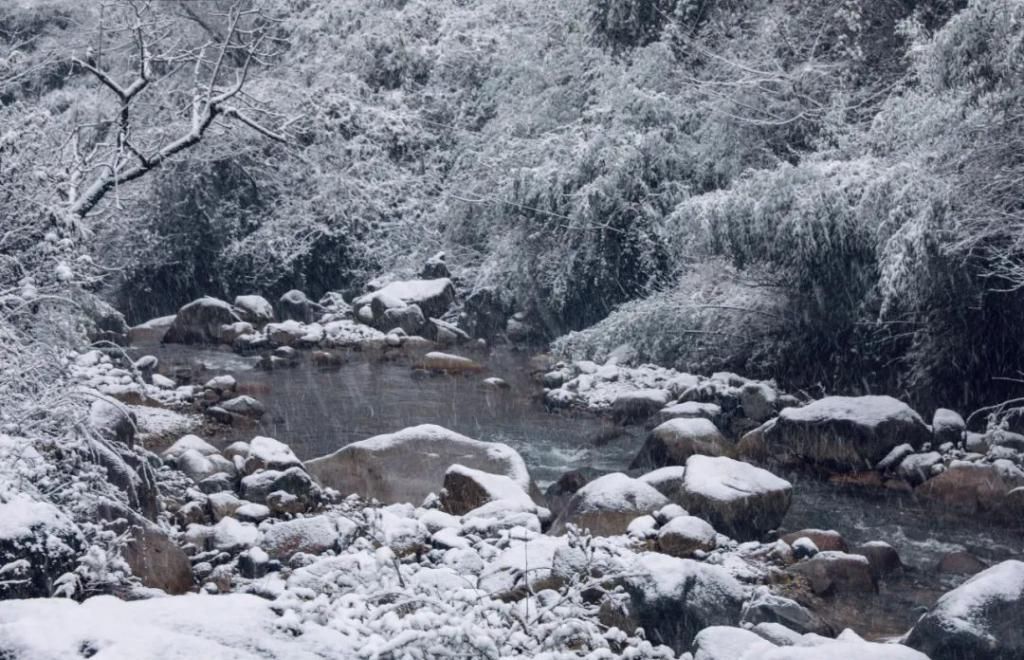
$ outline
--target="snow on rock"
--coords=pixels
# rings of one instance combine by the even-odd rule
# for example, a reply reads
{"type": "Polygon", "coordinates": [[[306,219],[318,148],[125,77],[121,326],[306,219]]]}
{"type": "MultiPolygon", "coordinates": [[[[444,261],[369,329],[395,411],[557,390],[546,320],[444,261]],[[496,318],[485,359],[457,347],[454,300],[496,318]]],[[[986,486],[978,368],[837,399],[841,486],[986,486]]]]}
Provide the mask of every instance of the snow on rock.
{"type": "Polygon", "coordinates": [[[187,344],[204,343],[219,343],[221,339],[221,326],[234,324],[243,321],[232,306],[223,300],[207,296],[191,302],[180,308],[173,322],[162,338],[162,342],[187,344]]]}
{"type": "Polygon", "coordinates": [[[424,355],[416,364],[417,368],[433,371],[441,371],[451,373],[469,373],[481,371],[483,367],[475,361],[465,357],[437,351],[433,351],[424,355]]]}
{"type": "Polygon", "coordinates": [[[898,445],[907,443],[916,449],[931,439],[931,431],[918,414],[906,404],[889,396],[867,396],[855,397],[831,396],[810,403],[802,407],[791,407],[783,409],[773,424],[764,430],[764,439],[771,455],[783,460],[813,463],[823,468],[841,471],[870,469],[898,445]]]}
{"type": "Polygon", "coordinates": [[[807,609],[794,600],[772,593],[768,587],[760,586],[755,589],[751,598],[744,604],[741,616],[741,623],[752,625],[767,623],[781,624],[800,634],[812,633],[827,636],[834,634],[830,626],[820,617],[807,609]]]}
{"type": "Polygon", "coordinates": [[[516,506],[527,507],[533,506],[533,501],[524,489],[516,482],[507,476],[492,474],[457,464],[450,467],[445,474],[441,500],[443,509],[451,514],[462,515],[487,503],[497,501],[506,501],[516,506]]]}
{"type": "Polygon", "coordinates": [[[685,465],[671,466],[663,467],[641,475],[638,479],[652,486],[664,495],[670,500],[676,501],[681,497],[681,493],[685,479],[685,465]]]}
{"type": "Polygon", "coordinates": [[[666,406],[670,397],[669,392],[664,389],[641,389],[620,394],[613,400],[611,407],[612,414],[620,421],[625,422],[643,421],[666,406]]]}
{"type": "Polygon", "coordinates": [[[271,558],[286,560],[296,553],[321,554],[330,549],[344,545],[355,532],[355,523],[342,519],[337,520],[327,515],[320,515],[279,522],[263,527],[258,544],[271,558]]]}
{"type": "Polygon", "coordinates": [[[677,557],[691,557],[696,551],[709,552],[717,547],[716,533],[714,528],[705,521],[694,516],[684,515],[672,518],[659,529],[657,535],[659,550],[666,554],[677,557]]]}
{"type": "Polygon", "coordinates": [[[821,551],[806,559],[800,561],[787,569],[790,573],[803,576],[807,579],[813,592],[817,594],[824,594],[840,592],[872,592],[877,590],[877,583],[869,562],[866,557],[839,551],[821,551]]]}
{"type": "Polygon", "coordinates": [[[684,465],[689,457],[696,454],[715,456],[722,455],[729,443],[712,421],[702,417],[693,418],[676,418],[663,422],[652,430],[632,463],[631,468],[656,468],[671,465],[684,465]]]}
{"type": "Polygon", "coordinates": [[[741,540],[756,539],[769,530],[777,528],[788,510],[792,495],[792,484],[763,469],[725,457],[714,457],[693,455],[687,461],[680,503],[692,513],[708,520],[718,531],[741,540]]]}
{"type": "Polygon", "coordinates": [[[176,441],[172,445],[162,452],[161,456],[166,459],[173,458],[177,458],[189,450],[193,450],[204,456],[217,454],[218,450],[212,445],[198,436],[192,434],[188,434],[181,437],[176,441]]]}
{"type": "Polygon", "coordinates": [[[963,417],[958,413],[952,410],[943,408],[938,408],[933,415],[932,428],[936,445],[940,445],[946,442],[950,442],[957,444],[963,441],[966,430],[966,423],[963,417]]]}
{"type": "Polygon", "coordinates": [[[354,493],[386,503],[399,502],[421,503],[428,494],[439,492],[444,482],[444,476],[450,466],[456,464],[508,477],[527,493],[532,489],[532,483],[525,462],[517,452],[505,444],[478,441],[436,425],[420,425],[350,444],[329,455],[305,462],[306,468],[321,484],[335,489],[345,495],[354,493]]]}
{"type": "Polygon", "coordinates": [[[673,403],[659,410],[657,414],[659,419],[664,422],[672,419],[683,418],[702,418],[713,421],[719,419],[722,415],[722,408],[718,404],[712,403],[704,403],[696,401],[686,401],[681,403],[673,403]]]}
{"type": "Polygon", "coordinates": [[[237,312],[243,321],[249,322],[256,327],[261,327],[274,320],[274,310],[270,302],[263,297],[258,295],[240,295],[235,298],[234,303],[237,312]]]}
{"type": "Polygon", "coordinates": [[[925,653],[933,660],[1009,660],[1024,657],[1024,562],[1009,559],[974,576],[958,587],[940,597],[936,605],[921,618],[910,632],[906,641],[908,645],[925,653]]]}
{"type": "Polygon", "coordinates": [[[629,599],[621,602],[607,601],[600,614],[603,623],[629,631],[641,625],[651,641],[669,646],[678,653],[688,650],[695,635],[704,628],[715,625],[734,625],[739,619],[744,596],[744,591],[740,583],[721,567],[657,553],[642,553],[634,558],[625,568],[625,577],[621,579],[629,599]]]}
{"type": "Polygon", "coordinates": [[[759,635],[751,631],[731,626],[711,626],[699,632],[693,642],[694,660],[739,660],[747,656],[759,657],[766,651],[776,647],[759,635]]]}
{"type": "Polygon", "coordinates": [[[569,524],[585,529],[598,536],[609,536],[625,534],[630,522],[636,517],[653,512],[669,503],[668,499],[652,486],[640,480],[631,478],[622,473],[613,473],[599,477],[582,487],[573,495],[565,509],[557,518],[551,528],[551,534],[565,534],[569,524]]]}
{"type": "Polygon", "coordinates": [[[261,469],[284,471],[292,467],[302,467],[302,463],[297,457],[289,446],[275,439],[258,435],[249,442],[249,452],[245,460],[245,471],[250,474],[261,469]]]}
{"type": "Polygon", "coordinates": [[[353,300],[352,306],[356,313],[362,308],[371,305],[375,299],[390,299],[400,301],[406,305],[418,305],[426,317],[442,317],[454,300],[455,290],[451,280],[447,278],[438,278],[427,280],[413,280],[393,282],[376,291],[359,297],[353,300]]]}

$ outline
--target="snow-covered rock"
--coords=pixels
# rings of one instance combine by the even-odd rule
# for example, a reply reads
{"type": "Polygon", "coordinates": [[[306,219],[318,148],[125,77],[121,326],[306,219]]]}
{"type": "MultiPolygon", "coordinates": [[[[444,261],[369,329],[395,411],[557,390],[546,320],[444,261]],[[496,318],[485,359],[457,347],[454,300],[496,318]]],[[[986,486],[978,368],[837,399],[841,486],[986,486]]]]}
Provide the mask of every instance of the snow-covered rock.
{"type": "Polygon", "coordinates": [[[390,300],[396,300],[407,305],[417,305],[426,317],[442,317],[454,300],[455,290],[451,280],[447,278],[439,278],[427,280],[413,280],[393,282],[375,291],[356,298],[351,304],[358,315],[360,309],[373,304],[375,299],[390,300]]]}
{"type": "Polygon", "coordinates": [[[728,626],[709,627],[699,633],[694,641],[693,660],[843,660],[850,658],[861,658],[875,660],[929,660],[923,654],[900,644],[868,642],[847,630],[834,639],[811,633],[794,637],[786,636],[784,645],[777,645],[761,632],[760,627],[770,624],[761,624],[752,630],[728,626]]]}
{"type": "Polygon", "coordinates": [[[343,547],[355,533],[356,523],[343,519],[336,519],[325,514],[311,517],[299,518],[264,526],[257,544],[273,559],[286,560],[296,553],[301,552],[316,555],[337,547],[343,547]],[[342,523],[340,529],[338,523],[342,523]]]}
{"type": "Polygon", "coordinates": [[[457,464],[450,467],[445,474],[441,499],[443,510],[456,515],[462,515],[487,503],[497,501],[505,501],[514,506],[527,507],[533,506],[533,501],[520,484],[507,476],[487,473],[457,464]]]}
{"type": "Polygon", "coordinates": [[[288,445],[272,438],[261,436],[257,436],[250,441],[248,454],[245,458],[245,471],[250,474],[259,470],[264,469],[283,471],[293,467],[302,467],[302,463],[288,445]]]}
{"type": "Polygon", "coordinates": [[[451,373],[472,373],[481,371],[483,368],[480,364],[469,358],[448,353],[433,351],[424,355],[416,364],[417,367],[423,369],[431,371],[441,371],[451,373]]]}
{"type": "Polygon", "coordinates": [[[640,389],[621,393],[612,401],[611,410],[616,419],[625,422],[631,422],[642,421],[653,415],[666,406],[670,398],[667,389],[640,389]]]}
{"type": "Polygon", "coordinates": [[[993,463],[972,463],[964,461],[953,461],[941,474],[929,479],[915,489],[915,494],[931,504],[946,510],[968,515],[985,514],[1008,520],[1019,521],[1019,513],[1008,506],[1008,494],[1015,488],[1024,486],[1024,477],[993,463]]]}
{"type": "Polygon", "coordinates": [[[660,421],[666,421],[679,418],[703,418],[713,422],[719,419],[722,415],[722,408],[718,404],[712,403],[706,403],[695,401],[686,401],[679,403],[674,403],[670,404],[658,411],[657,415],[660,421]]]}
{"type": "Polygon", "coordinates": [[[822,551],[789,567],[791,573],[804,576],[808,581],[812,590],[818,594],[824,594],[838,592],[871,592],[877,590],[877,584],[869,562],[866,557],[838,551],[822,551]]]}
{"type": "Polygon", "coordinates": [[[564,511],[559,514],[551,528],[551,534],[564,534],[569,524],[589,530],[596,536],[611,536],[625,533],[631,521],[638,516],[652,513],[668,503],[668,499],[649,484],[621,473],[612,473],[598,478],[582,487],[573,495],[564,511]]]}
{"type": "Polygon", "coordinates": [[[218,450],[212,445],[198,436],[192,434],[188,434],[183,436],[176,441],[161,454],[164,459],[176,458],[188,450],[194,450],[204,456],[217,454],[218,450]]]}
{"type": "Polygon", "coordinates": [[[714,528],[703,519],[687,515],[683,515],[672,518],[659,529],[657,535],[658,547],[661,552],[676,557],[690,557],[697,551],[709,552],[717,547],[716,533],[714,528]]]}
{"type": "Polygon", "coordinates": [[[931,432],[920,416],[905,403],[888,396],[870,396],[854,397],[830,396],[813,402],[803,407],[791,407],[783,409],[772,425],[764,430],[764,439],[771,455],[785,460],[815,464],[822,468],[844,471],[870,469],[898,445],[907,443],[916,449],[931,439],[931,432]]]}
{"type": "Polygon", "coordinates": [[[355,493],[387,503],[400,502],[421,503],[428,494],[439,492],[443,485],[445,473],[452,464],[460,464],[470,468],[508,477],[527,493],[533,488],[524,460],[516,451],[504,444],[478,441],[436,425],[420,425],[350,444],[329,455],[305,462],[306,468],[321,484],[335,489],[345,495],[355,493]]]}
{"type": "Polygon", "coordinates": [[[942,456],[939,452],[931,451],[933,452],[917,453],[906,456],[899,464],[897,470],[898,475],[905,481],[913,485],[917,485],[925,481],[932,476],[932,468],[937,464],[942,464],[942,456]]]}
{"type": "Polygon", "coordinates": [[[250,396],[246,395],[240,395],[219,403],[220,407],[229,413],[255,419],[262,417],[266,410],[262,403],[250,396]]]}
{"type": "Polygon", "coordinates": [[[741,623],[755,625],[761,623],[776,623],[783,624],[788,628],[801,634],[809,633],[830,636],[834,633],[829,625],[819,616],[811,612],[794,600],[772,593],[769,588],[763,586],[755,589],[753,596],[744,604],[741,616],[741,623]]]}
{"type": "Polygon", "coordinates": [[[250,323],[256,328],[260,328],[269,323],[274,321],[275,317],[273,308],[269,301],[263,297],[258,295],[240,295],[235,298],[234,305],[236,311],[243,320],[250,323]]]}
{"type": "Polygon", "coordinates": [[[696,454],[718,456],[724,453],[728,443],[713,422],[703,417],[675,418],[664,422],[653,429],[632,464],[631,468],[656,468],[671,465],[684,465],[689,457],[696,454]]]}
{"type": "Polygon", "coordinates": [[[199,343],[219,343],[221,339],[221,326],[234,324],[242,321],[234,308],[225,301],[207,296],[188,303],[179,309],[172,323],[163,336],[162,341],[168,343],[194,344],[199,343]]]}
{"type": "Polygon", "coordinates": [[[1009,559],[976,575],[958,587],[940,597],[936,605],[921,618],[910,632],[906,641],[908,645],[925,653],[933,660],[1013,660],[1024,657],[1024,562],[1009,559]]]}
{"type": "Polygon", "coordinates": [[[792,484],[763,469],[725,457],[714,457],[695,455],[687,459],[681,504],[693,514],[705,518],[720,532],[741,540],[756,539],[768,531],[778,527],[789,508],[792,494],[792,484]]]}
{"type": "Polygon", "coordinates": [[[649,640],[669,646],[678,653],[688,650],[695,635],[704,628],[715,625],[734,625],[739,619],[744,596],[744,591],[740,583],[721,567],[657,553],[643,553],[635,558],[625,569],[625,577],[621,580],[629,599],[624,601],[608,600],[602,605],[600,616],[603,623],[628,631],[642,625],[649,640]]]}

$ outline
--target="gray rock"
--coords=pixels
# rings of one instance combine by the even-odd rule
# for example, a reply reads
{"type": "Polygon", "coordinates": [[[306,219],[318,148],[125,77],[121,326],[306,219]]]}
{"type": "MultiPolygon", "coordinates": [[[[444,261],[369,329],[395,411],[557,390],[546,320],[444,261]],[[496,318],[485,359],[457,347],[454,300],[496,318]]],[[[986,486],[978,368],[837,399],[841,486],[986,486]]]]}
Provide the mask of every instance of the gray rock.
{"type": "Polygon", "coordinates": [[[941,597],[933,608],[918,621],[907,637],[906,644],[926,654],[933,660],[1016,660],[1024,656],[1024,561],[1009,560],[987,569],[941,597]]]}
{"type": "Polygon", "coordinates": [[[218,343],[222,342],[221,327],[225,325],[231,325],[242,321],[235,309],[225,301],[210,297],[203,297],[187,304],[179,309],[173,322],[164,335],[162,341],[168,343],[194,344],[199,343],[218,343]]]}
{"type": "Polygon", "coordinates": [[[799,408],[784,408],[771,426],[763,430],[763,437],[770,454],[791,462],[814,464],[821,468],[840,472],[871,469],[896,446],[906,443],[917,449],[932,438],[930,430],[917,413],[904,403],[887,396],[865,396],[861,397],[827,397],[799,408]]]}
{"type": "Polygon", "coordinates": [[[778,527],[790,507],[793,485],[767,471],[746,463],[723,457],[713,457],[694,455],[687,460],[681,503],[691,513],[706,519],[719,531],[739,540],[758,539],[767,532],[778,527]]]}

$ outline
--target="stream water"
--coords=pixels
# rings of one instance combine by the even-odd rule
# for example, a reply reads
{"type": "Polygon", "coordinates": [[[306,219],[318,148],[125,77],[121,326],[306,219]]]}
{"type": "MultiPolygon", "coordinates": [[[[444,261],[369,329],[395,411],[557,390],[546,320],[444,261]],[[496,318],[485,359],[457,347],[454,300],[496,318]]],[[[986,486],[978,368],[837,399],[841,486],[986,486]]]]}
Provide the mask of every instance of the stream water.
{"type": "MultiPolygon", "coordinates": [[[[539,400],[540,387],[531,376],[527,354],[498,349],[482,360],[484,373],[465,376],[417,376],[408,356],[374,352],[348,354],[347,364],[326,370],[308,363],[308,355],[295,367],[267,371],[257,368],[258,357],[241,356],[221,349],[152,344],[136,347],[137,354],[153,354],[160,358],[162,371],[191,366],[198,382],[222,373],[235,375],[241,391],[260,399],[269,410],[256,428],[234,428],[218,439],[221,444],[263,433],[288,443],[302,460],[326,454],[352,442],[420,423],[438,424],[480,440],[505,442],[521,453],[541,489],[569,469],[588,467],[606,471],[625,471],[645,438],[645,428],[623,427],[592,415],[549,412],[539,400]],[[497,376],[509,382],[509,389],[488,389],[481,383],[486,376],[497,376]]],[[[794,474],[782,474],[794,484],[794,501],[783,525],[784,531],[808,528],[836,529],[852,545],[882,539],[897,548],[910,576],[883,586],[882,598],[849,600],[834,606],[851,610],[835,614],[837,620],[863,620],[867,608],[877,620],[868,626],[879,636],[907,629],[917,616],[915,609],[930,605],[940,594],[963,580],[966,576],[939,574],[933,569],[944,554],[962,549],[990,563],[1024,555],[1024,531],[968,518],[943,518],[906,494],[865,492],[794,474]]]]}

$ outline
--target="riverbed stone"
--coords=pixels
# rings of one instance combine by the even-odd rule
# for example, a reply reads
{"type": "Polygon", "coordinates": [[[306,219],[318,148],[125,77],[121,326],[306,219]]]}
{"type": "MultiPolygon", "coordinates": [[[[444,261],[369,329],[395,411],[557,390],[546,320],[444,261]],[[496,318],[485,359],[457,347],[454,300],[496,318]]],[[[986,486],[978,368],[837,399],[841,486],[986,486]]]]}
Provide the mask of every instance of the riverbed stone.
{"type": "Polygon", "coordinates": [[[257,328],[261,328],[267,324],[275,320],[275,316],[273,307],[267,299],[258,295],[239,295],[234,300],[234,306],[236,311],[242,320],[250,323],[257,328]]]}
{"type": "Polygon", "coordinates": [[[488,503],[499,501],[506,501],[512,506],[524,507],[528,509],[536,505],[522,486],[512,479],[503,475],[493,474],[456,464],[449,467],[445,474],[441,496],[442,509],[450,514],[463,515],[488,503]]]}
{"type": "Polygon", "coordinates": [[[263,527],[258,543],[259,547],[266,551],[270,558],[286,561],[295,554],[301,552],[313,555],[318,555],[337,547],[342,537],[333,519],[325,514],[274,523],[263,527]]]}
{"type": "Polygon", "coordinates": [[[676,557],[691,557],[696,551],[709,552],[717,547],[716,531],[712,526],[702,519],[694,516],[680,515],[669,520],[658,529],[657,536],[658,551],[676,557]]]}
{"type": "Polygon", "coordinates": [[[934,466],[942,463],[942,455],[937,452],[916,453],[905,457],[899,464],[897,470],[898,475],[905,481],[913,485],[917,485],[929,479],[933,474],[932,470],[934,466]]]}
{"type": "Polygon", "coordinates": [[[625,593],[617,596],[613,594],[602,603],[598,616],[602,624],[630,631],[642,626],[648,639],[657,644],[665,644],[678,653],[687,651],[699,631],[714,625],[733,625],[739,620],[744,596],[743,587],[723,568],[688,559],[678,558],[659,553],[640,553],[625,569],[625,577],[620,580],[625,593]]]}
{"type": "Polygon", "coordinates": [[[427,320],[418,305],[413,304],[400,307],[394,307],[384,310],[376,324],[379,329],[386,331],[399,328],[407,335],[416,335],[421,334],[427,324],[427,320]]]}
{"type": "Polygon", "coordinates": [[[931,431],[918,414],[905,403],[888,396],[866,396],[856,397],[830,396],[797,408],[784,408],[763,434],[769,453],[783,461],[816,465],[823,470],[843,472],[871,469],[897,445],[908,443],[916,450],[932,439],[931,431]]]}
{"type": "Polygon", "coordinates": [[[180,308],[172,323],[163,336],[162,341],[166,343],[196,344],[221,342],[221,326],[234,324],[242,321],[235,309],[225,301],[207,296],[193,301],[180,308]]]}
{"type": "Polygon", "coordinates": [[[323,308],[317,303],[311,300],[300,290],[294,289],[285,293],[279,298],[277,306],[278,316],[282,321],[293,320],[302,323],[311,323],[323,313],[323,308]]]}
{"type": "Polygon", "coordinates": [[[845,552],[849,550],[847,543],[840,533],[834,530],[826,530],[811,528],[807,528],[788,533],[782,536],[781,540],[792,545],[797,539],[804,538],[809,538],[820,551],[828,551],[832,550],[845,552]]]}
{"type": "Polygon", "coordinates": [[[725,457],[714,457],[695,455],[687,459],[681,504],[693,514],[705,518],[720,532],[740,540],[753,540],[778,527],[790,506],[793,485],[761,468],[725,457]]]}
{"type": "Polygon", "coordinates": [[[1009,559],[976,575],[958,587],[940,597],[936,605],[919,620],[907,636],[906,644],[926,654],[933,660],[1014,660],[1024,657],[1024,562],[1009,559]]]}
{"type": "Polygon", "coordinates": [[[525,462],[517,452],[505,444],[479,441],[436,425],[420,425],[350,444],[329,455],[306,462],[306,467],[322,485],[336,489],[344,495],[354,493],[386,503],[409,502],[419,505],[429,493],[438,493],[443,486],[445,474],[450,466],[457,463],[475,469],[508,477],[532,495],[534,490],[525,462]]]}
{"type": "Polygon", "coordinates": [[[687,401],[679,403],[672,403],[658,411],[657,418],[662,422],[678,418],[703,418],[715,422],[721,418],[722,414],[722,408],[717,404],[708,402],[706,403],[695,401],[687,401]]]}
{"type": "Polygon", "coordinates": [[[254,419],[258,419],[264,415],[266,410],[262,403],[250,396],[246,395],[240,395],[220,403],[219,407],[229,413],[254,419]]]}
{"type": "Polygon", "coordinates": [[[424,370],[442,372],[454,374],[469,373],[475,373],[483,370],[483,366],[469,358],[439,351],[433,351],[424,355],[418,362],[416,366],[424,370]]]}
{"type": "MultiPolygon", "coordinates": [[[[450,278],[436,278],[434,279],[399,281],[393,282],[375,291],[356,298],[352,304],[358,315],[360,309],[372,305],[375,299],[396,300],[405,305],[417,305],[425,317],[441,318],[447,311],[455,297],[455,290],[450,278]]],[[[375,312],[373,315],[375,322],[380,316],[375,312]]]]}
{"type": "Polygon", "coordinates": [[[244,470],[247,475],[263,469],[283,471],[293,467],[302,467],[302,463],[288,445],[272,438],[257,435],[248,445],[248,452],[245,457],[244,470]]]}
{"type": "Polygon", "coordinates": [[[793,600],[773,593],[766,587],[755,588],[753,595],[743,606],[740,623],[754,625],[761,623],[778,623],[801,634],[811,633],[826,636],[833,636],[833,630],[822,618],[793,600]]]}
{"type": "Polygon", "coordinates": [[[866,557],[838,551],[822,551],[789,567],[786,571],[806,578],[813,592],[820,595],[844,592],[872,592],[877,590],[877,582],[872,572],[870,563],[866,557]]]}
{"type": "Polygon", "coordinates": [[[648,469],[674,465],[684,465],[689,457],[696,454],[714,456],[722,455],[729,444],[713,422],[702,417],[671,419],[660,424],[651,431],[641,449],[631,464],[631,469],[648,469]]]}
{"type": "Polygon", "coordinates": [[[975,463],[954,460],[942,473],[926,481],[915,489],[915,494],[931,504],[944,510],[969,515],[988,514],[1001,519],[1014,520],[1017,512],[1007,505],[1009,492],[1015,488],[1024,486],[1024,479],[1009,470],[1001,470],[997,464],[975,463]]]}
{"type": "Polygon", "coordinates": [[[625,423],[643,421],[650,417],[666,406],[670,398],[667,390],[661,389],[640,389],[619,394],[612,402],[611,411],[614,418],[619,421],[625,423]]]}
{"type": "Polygon", "coordinates": [[[883,541],[870,541],[858,546],[853,550],[854,554],[862,555],[868,559],[873,576],[878,580],[889,574],[902,570],[903,564],[896,549],[888,543],[883,541]]]}
{"type": "Polygon", "coordinates": [[[596,536],[608,536],[624,534],[633,519],[644,514],[651,514],[670,502],[667,498],[650,485],[621,473],[611,473],[595,479],[578,490],[573,496],[564,510],[559,514],[551,528],[551,534],[564,534],[570,524],[589,530],[596,536]]]}

